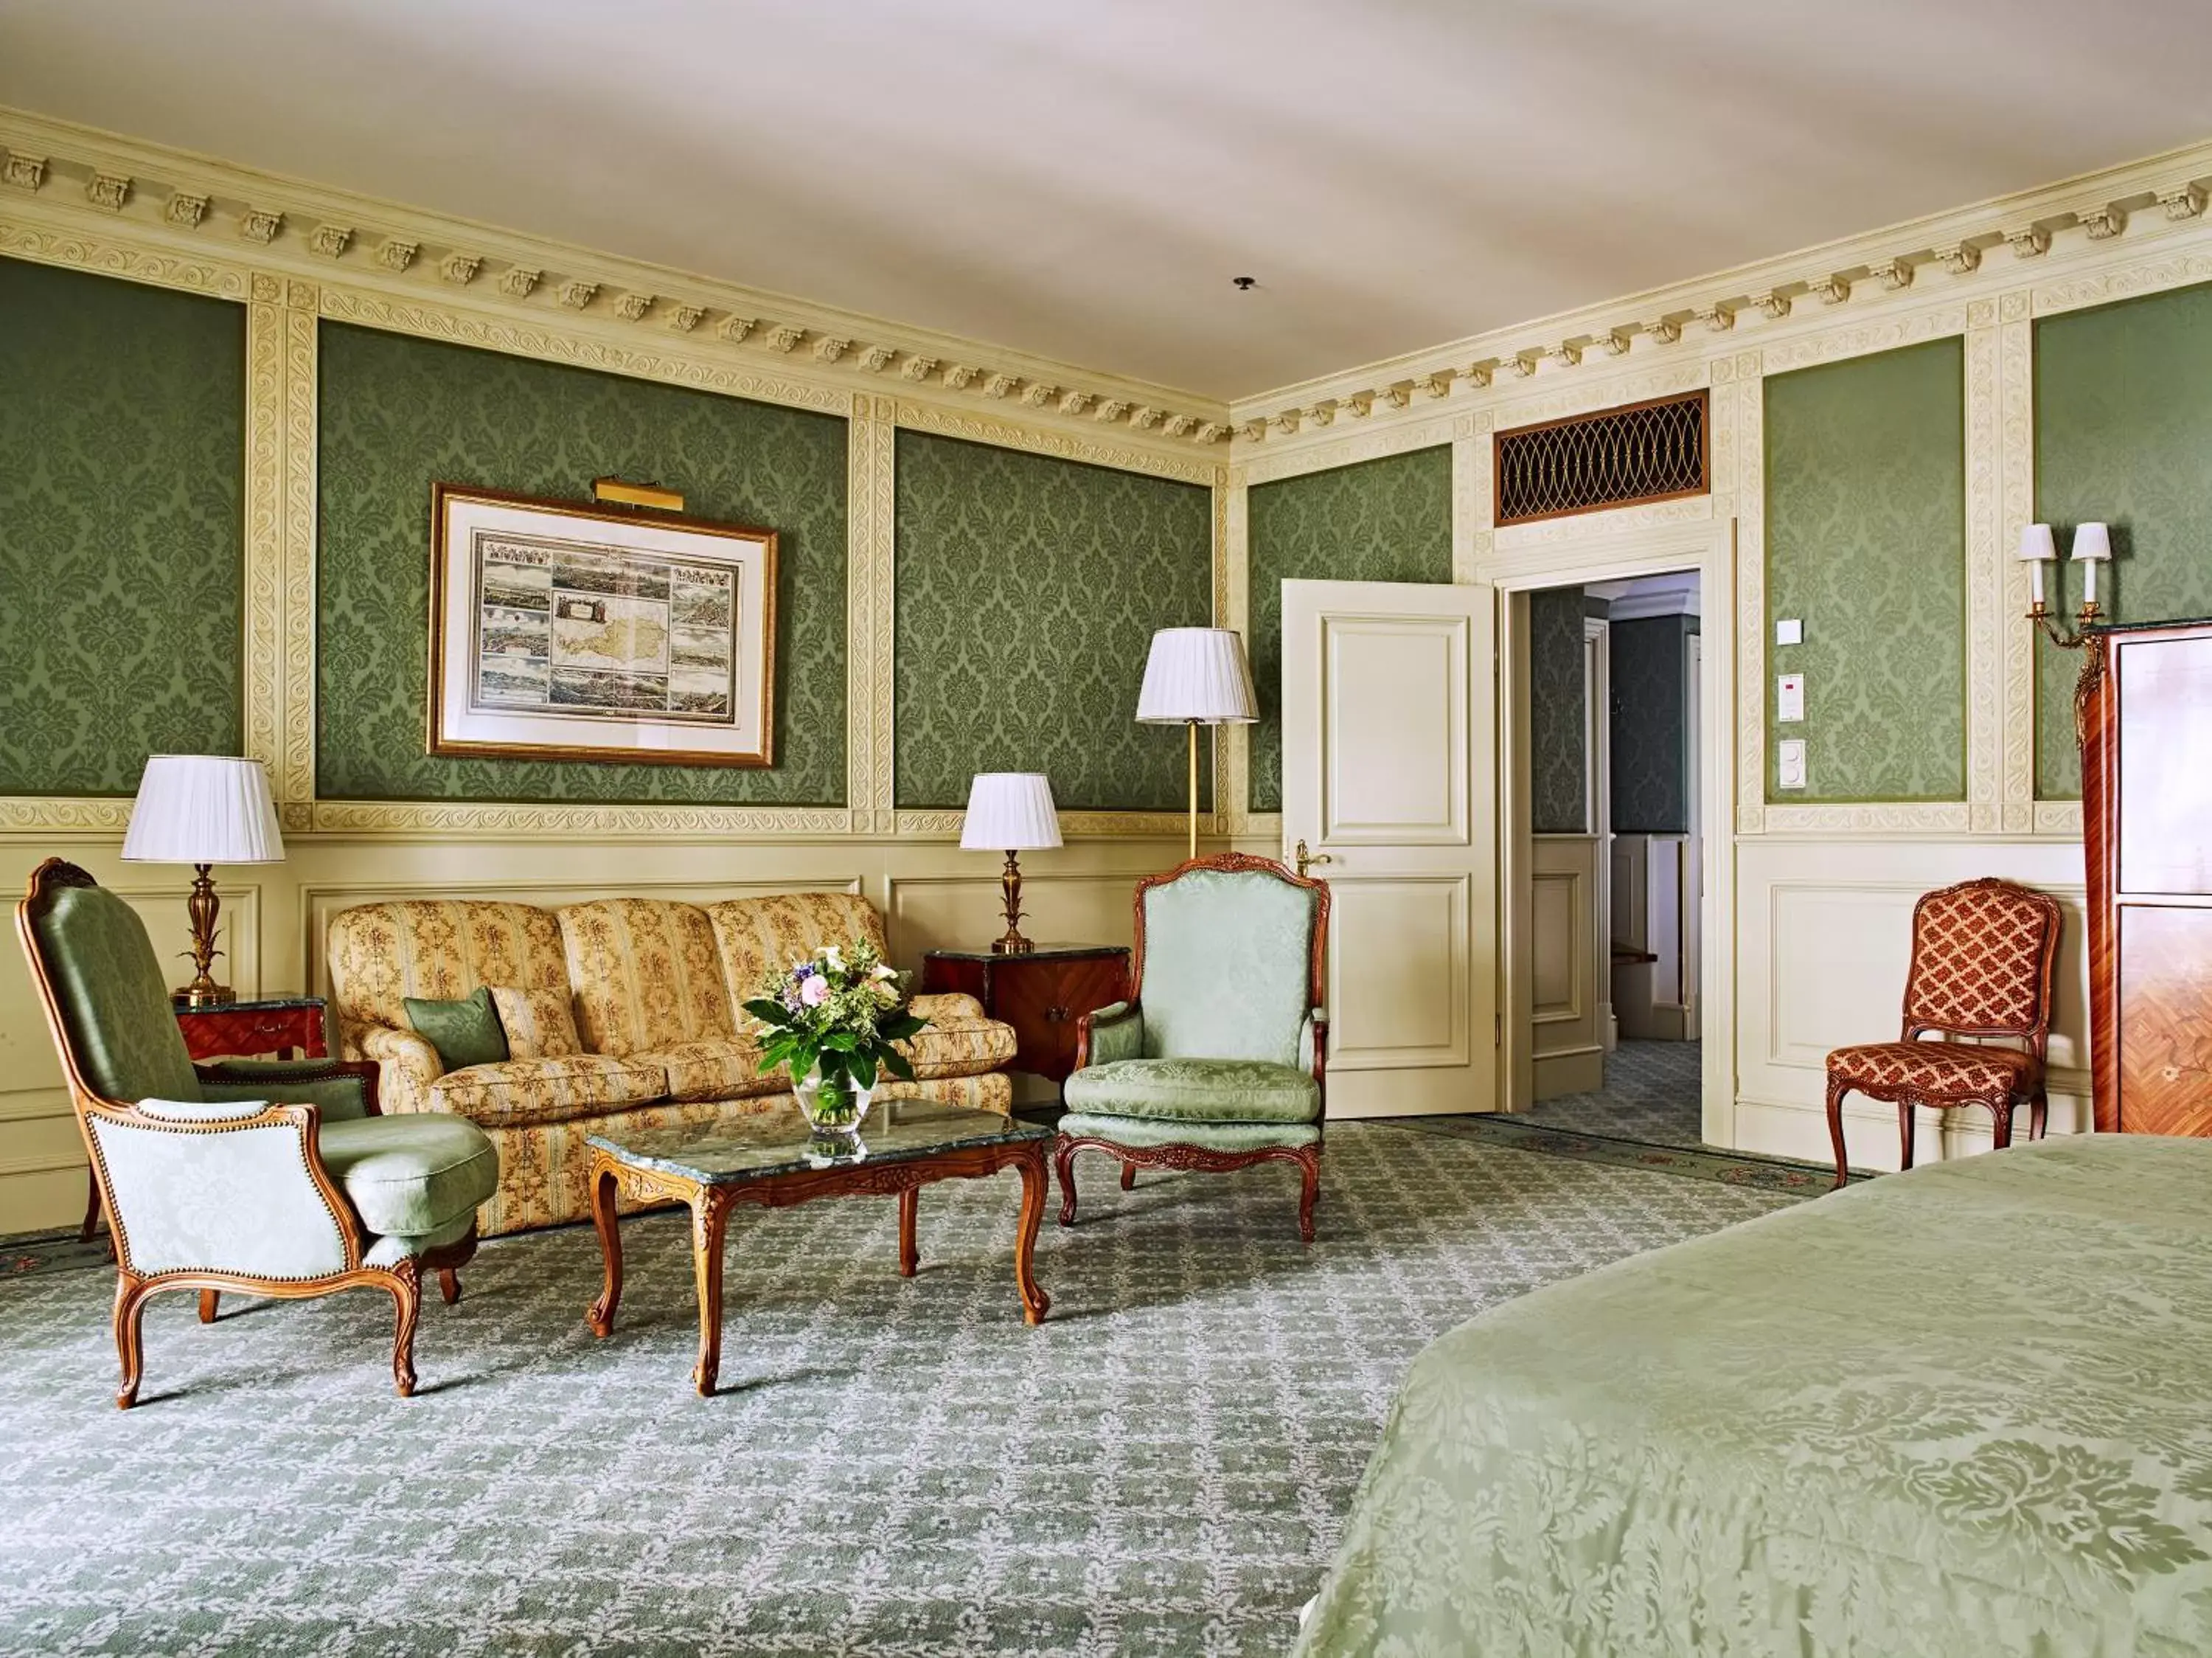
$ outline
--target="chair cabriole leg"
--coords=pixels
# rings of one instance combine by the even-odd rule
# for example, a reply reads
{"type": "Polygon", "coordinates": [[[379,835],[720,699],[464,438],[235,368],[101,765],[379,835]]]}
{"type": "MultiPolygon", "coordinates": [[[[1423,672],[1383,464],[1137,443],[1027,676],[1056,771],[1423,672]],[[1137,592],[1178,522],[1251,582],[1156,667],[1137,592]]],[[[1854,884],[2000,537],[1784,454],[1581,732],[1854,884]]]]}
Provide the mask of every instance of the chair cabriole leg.
{"type": "Polygon", "coordinates": [[[461,1285],[458,1269],[452,1267],[441,1267],[436,1271],[443,1301],[448,1305],[457,1304],[461,1296],[461,1285]]]}
{"type": "Polygon", "coordinates": [[[1913,1167],[1916,1121],[1916,1106],[1910,1098],[1899,1100],[1897,1105],[1900,1140],[1900,1172],[1909,1170],[1913,1167]]]}
{"type": "Polygon", "coordinates": [[[1121,1167],[1120,1180],[1121,1189],[1125,1192],[1133,1190],[1136,1180],[1136,1167],[1133,1163],[1124,1162],[1121,1167]]]}
{"type": "Polygon", "coordinates": [[[1296,1159],[1300,1168],[1302,1179],[1298,1221],[1301,1240],[1309,1245],[1315,1240],[1314,1211],[1319,1195],[1318,1153],[1315,1147],[1305,1147],[1298,1152],[1296,1159]]]}
{"type": "Polygon", "coordinates": [[[1844,1098],[1851,1091],[1850,1085],[1842,1078],[1832,1076],[1828,1081],[1826,1091],[1826,1119],[1836,1163],[1836,1175],[1831,1189],[1840,1189],[1847,1181],[1846,1150],[1842,1107],[1844,1098]]]}
{"type": "Polygon", "coordinates": [[[1063,1194],[1058,1224],[1064,1228],[1073,1227],[1077,1210],[1078,1196],[1073,1171],[1074,1146],[1062,1141],[1056,1148],[1055,1161],[1059,1182],[1063,1194]]]}
{"type": "Polygon", "coordinates": [[[206,1288],[198,1293],[198,1319],[204,1325],[216,1323],[218,1314],[220,1295],[218,1291],[206,1288]]]}
{"type": "Polygon", "coordinates": [[[2008,1094],[1989,1102],[1993,1116],[1993,1149],[2002,1149],[2010,1147],[2012,1134],[2013,1101],[2008,1094]]]}
{"type": "Polygon", "coordinates": [[[113,1331],[118,1353],[120,1380],[116,1401],[118,1409],[129,1410],[136,1403],[143,1375],[142,1312],[149,1293],[143,1281],[127,1273],[118,1273],[113,1317],[113,1331]]]}
{"type": "Polygon", "coordinates": [[[2047,1131],[2048,1100],[2046,1088],[2039,1083],[2031,1098],[2030,1106],[2030,1138],[2036,1141],[2044,1138],[2047,1131]]]}
{"type": "Polygon", "coordinates": [[[412,1396],[417,1380],[411,1354],[420,1308],[420,1269],[413,1260],[404,1260],[387,1271],[386,1285],[394,1300],[396,1325],[392,1362],[396,1393],[402,1399],[412,1396]]]}

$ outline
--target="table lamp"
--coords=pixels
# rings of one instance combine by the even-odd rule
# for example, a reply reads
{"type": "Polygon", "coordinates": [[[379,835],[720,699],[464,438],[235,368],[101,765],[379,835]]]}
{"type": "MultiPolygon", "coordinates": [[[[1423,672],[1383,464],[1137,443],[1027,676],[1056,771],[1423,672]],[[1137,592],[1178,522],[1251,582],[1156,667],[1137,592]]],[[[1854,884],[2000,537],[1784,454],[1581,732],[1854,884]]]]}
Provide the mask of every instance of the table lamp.
{"type": "Polygon", "coordinates": [[[1254,722],[1258,716],[1253,686],[1240,635],[1228,629],[1186,627],[1159,630],[1152,638],[1136,715],[1139,723],[1186,723],[1188,730],[1188,856],[1195,859],[1198,827],[1198,726],[1254,722]]]}
{"type": "Polygon", "coordinates": [[[1021,879],[1017,854],[1019,850],[1057,848],[1063,844],[1048,777],[1034,773],[992,773],[974,776],[960,843],[964,850],[1004,850],[1006,861],[1001,878],[1006,931],[990,946],[994,954],[1026,954],[1034,945],[1019,932],[1021,879]]]}
{"type": "Polygon", "coordinates": [[[268,781],[259,761],[213,755],[157,755],[149,758],[140,783],[120,856],[126,861],[191,863],[197,869],[188,903],[195,977],[173,995],[194,1008],[230,1002],[233,991],[211,976],[219,904],[210,868],[215,864],[278,863],[285,856],[268,781]]]}

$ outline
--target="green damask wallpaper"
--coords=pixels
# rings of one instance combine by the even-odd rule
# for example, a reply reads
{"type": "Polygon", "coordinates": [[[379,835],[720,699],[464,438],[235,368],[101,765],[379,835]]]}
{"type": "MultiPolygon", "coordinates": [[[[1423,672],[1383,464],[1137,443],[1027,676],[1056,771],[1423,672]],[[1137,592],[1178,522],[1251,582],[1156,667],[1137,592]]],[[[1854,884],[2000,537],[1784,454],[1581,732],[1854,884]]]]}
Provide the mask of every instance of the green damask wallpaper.
{"type": "MultiPolygon", "coordinates": [[[[911,808],[962,807],[977,771],[1042,771],[1062,810],[1181,809],[1187,802],[1184,729],[1138,725],[1133,720],[1152,632],[1159,627],[1211,624],[1212,495],[1205,487],[903,430],[896,441],[896,803],[911,808]]],[[[1210,763],[1202,765],[1201,803],[1211,809],[1210,763]]]]}
{"type": "Polygon", "coordinates": [[[1255,486],[1247,498],[1251,661],[1262,718],[1251,732],[1249,805],[1255,813],[1280,810],[1281,581],[1310,579],[1449,582],[1452,578],[1450,449],[1442,446],[1255,486]]]}
{"type": "Polygon", "coordinates": [[[238,752],[242,740],[240,651],[243,532],[245,313],[241,305],[0,258],[0,795],[130,795],[150,752],[238,752]]]}
{"type": "Polygon", "coordinates": [[[1687,833],[1690,790],[1686,640],[1699,630],[1699,619],[1680,615],[1642,618],[1612,623],[1608,636],[1611,702],[1609,732],[1611,827],[1617,833],[1676,834],[1687,833]]]}
{"type": "Polygon", "coordinates": [[[1765,384],[1767,616],[1804,621],[1804,643],[1772,648],[1767,665],[1768,797],[1771,802],[1956,801],[1965,796],[1965,513],[1962,341],[1954,338],[1766,378],[1765,384]],[[1777,744],[1784,736],[1807,740],[1809,788],[1782,791],[1775,784],[1777,744]],[[1774,719],[1774,677],[1794,670],[1806,675],[1806,721],[1780,726],[1774,719]]]}
{"type": "Polygon", "coordinates": [[[320,330],[318,792],[329,798],[832,804],[844,801],[846,774],[847,425],[841,418],[328,322],[320,330]],[[592,479],[608,474],[660,481],[685,492],[688,514],[779,531],[775,766],[758,770],[430,757],[426,752],[430,487],[443,479],[549,497],[587,499],[592,479]]]}
{"type": "Polygon", "coordinates": [[[1584,594],[1580,586],[1538,590],[1529,595],[1531,827],[1535,833],[1587,833],[1594,828],[1588,820],[1584,594]]]}
{"type": "MultiPolygon", "coordinates": [[[[2098,520],[2110,523],[2114,559],[2099,575],[2100,603],[2110,619],[2136,622],[2212,615],[2212,284],[2046,319],[2036,324],[2037,520],[2054,525],[2063,559],[2076,522],[2098,520]]],[[[2071,706],[2079,655],[2037,643],[2037,794],[2045,799],[2078,799],[2081,784],[2071,706]]],[[[2069,617],[2081,598],[2080,574],[2062,562],[2051,607],[2069,617]]]]}

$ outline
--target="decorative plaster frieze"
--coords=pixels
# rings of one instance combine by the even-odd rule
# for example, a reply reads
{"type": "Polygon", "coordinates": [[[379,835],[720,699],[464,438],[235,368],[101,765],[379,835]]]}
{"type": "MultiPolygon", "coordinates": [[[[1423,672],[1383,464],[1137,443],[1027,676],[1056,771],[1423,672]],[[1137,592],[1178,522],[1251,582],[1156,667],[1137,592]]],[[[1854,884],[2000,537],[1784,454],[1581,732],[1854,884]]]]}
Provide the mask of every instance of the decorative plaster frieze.
{"type": "Polygon", "coordinates": [[[616,315],[625,321],[636,322],[643,320],[655,303],[657,296],[653,294],[630,292],[621,295],[616,301],[614,308],[616,315]]]}
{"type": "Polygon", "coordinates": [[[1726,332],[1734,326],[1735,317],[1735,310],[1724,302],[1716,302],[1698,308],[1694,314],[1698,320],[1702,322],[1709,332],[1726,332]]]}
{"type": "Polygon", "coordinates": [[[77,268],[231,300],[247,297],[249,275],[243,268],[219,261],[179,255],[136,246],[129,241],[59,233],[0,218],[0,253],[32,261],[77,268]]]}
{"type": "Polygon", "coordinates": [[[1578,366],[1583,360],[1583,346],[1574,342],[1563,340],[1549,348],[1545,354],[1547,357],[1565,367],[1578,366]]]}
{"type": "Polygon", "coordinates": [[[1139,430],[1146,430],[1159,424],[1163,417],[1163,411],[1149,405],[1137,407],[1130,412],[1128,418],[1131,427],[1139,430]]]}
{"type": "Polygon", "coordinates": [[[825,336],[817,339],[813,348],[813,355],[817,361],[831,364],[836,363],[851,347],[851,340],[842,338],[825,336]]]}
{"type": "Polygon", "coordinates": [[[1681,326],[1679,320],[1671,317],[1662,316],[1651,319],[1639,325],[1641,332],[1651,338],[1656,344],[1671,344],[1680,341],[1681,335],[1681,326]]]}
{"type": "Polygon", "coordinates": [[[1812,278],[1807,284],[1807,292],[1826,306],[1841,305],[1850,299],[1852,289],[1851,281],[1840,272],[1812,278]]]}
{"type": "Polygon", "coordinates": [[[483,261],[479,256],[463,253],[454,253],[446,256],[440,263],[440,274],[442,280],[455,286],[466,286],[473,281],[482,267],[483,261]]]}
{"type": "Polygon", "coordinates": [[[2126,228],[2128,216],[2124,208],[2118,204],[2107,204],[2080,213],[2079,222],[2091,241],[2107,240],[2120,235],[2126,228]]]}
{"type": "Polygon", "coordinates": [[[1916,268],[1911,261],[1898,257],[1878,261],[1869,268],[1869,275],[1887,291],[1897,292],[1910,288],[1914,281],[1916,268]]]}
{"type": "Polygon", "coordinates": [[[764,343],[769,349],[781,354],[789,354],[805,339],[807,331],[803,327],[791,324],[780,324],[768,331],[764,338],[764,343]]]}
{"type": "Polygon", "coordinates": [[[1019,383],[1018,378],[1004,373],[993,373],[986,377],[981,388],[983,395],[996,399],[1004,399],[1011,394],[1019,383]]]}
{"type": "Polygon", "coordinates": [[[310,235],[308,244],[311,252],[320,256],[334,259],[342,258],[350,243],[354,234],[350,228],[331,223],[325,223],[317,226],[310,235]]]}
{"type": "Polygon", "coordinates": [[[412,265],[419,252],[419,244],[412,241],[390,236],[379,245],[375,261],[383,267],[396,272],[404,272],[412,265]]]}
{"type": "MultiPolygon", "coordinates": [[[[1704,360],[1672,361],[1639,372],[1622,372],[1600,378],[1580,376],[1549,381],[1557,389],[1521,394],[1492,410],[1479,411],[1476,418],[1503,431],[1547,423],[1605,408],[1679,394],[1704,387],[1715,376],[1704,360]]],[[[1713,366],[1726,371],[1726,363],[1713,366]]]]}
{"type": "Polygon", "coordinates": [[[1601,344],[1607,356],[1617,357],[1628,355],[1632,347],[1632,336],[1624,330],[1616,328],[1606,332],[1600,336],[1596,343],[1601,344]]]}
{"type": "Polygon", "coordinates": [[[513,298],[526,298],[534,290],[542,279],[543,274],[539,270],[520,266],[512,266],[501,275],[497,286],[501,293],[513,298]]]}
{"type": "Polygon", "coordinates": [[[757,326],[757,320],[750,317],[733,314],[726,317],[715,330],[717,337],[732,344],[741,344],[757,326]]]}
{"type": "Polygon", "coordinates": [[[1410,405],[1413,387],[1411,381],[1400,381],[1383,388],[1381,396],[1391,410],[1402,410],[1410,405]]]}
{"type": "Polygon", "coordinates": [[[1223,422],[1206,422],[1201,424],[1195,434],[1196,441],[1202,444],[1214,444],[1229,436],[1231,429],[1223,422]]]}
{"type": "Polygon", "coordinates": [[[1982,261],[1982,247],[1972,241],[1962,241],[1936,251],[1936,256],[1954,277],[1966,275],[1978,270],[1982,261]]]}
{"type": "MultiPolygon", "coordinates": [[[[1412,383],[1413,388],[1432,399],[1439,399],[1449,395],[1455,373],[1450,369],[1441,369],[1416,378],[1412,383]]],[[[1464,372],[1472,384],[1486,386],[1489,382],[1489,374],[1487,369],[1471,368],[1464,372]]]]}
{"type": "Polygon", "coordinates": [[[119,212],[131,197],[134,181],[129,176],[95,171],[87,180],[85,191],[87,199],[94,206],[111,212],[119,212]]]}
{"type": "Polygon", "coordinates": [[[939,365],[937,359],[924,356],[908,356],[901,370],[902,377],[909,381],[919,382],[926,381],[939,365]]]}
{"type": "Polygon", "coordinates": [[[1236,430],[1236,437],[1248,442],[1256,443],[1264,440],[1267,435],[1268,421],[1260,418],[1246,420],[1236,430]]]}
{"type": "Polygon", "coordinates": [[[1067,390],[1061,394],[1057,405],[1060,413],[1072,417],[1081,416],[1091,399],[1090,394],[1079,390],[1067,390]]]}
{"type": "Polygon", "coordinates": [[[2207,192],[2203,187],[2192,182],[2160,191],[2156,198],[2168,221],[2184,222],[2198,216],[2203,212],[2207,200],[2207,192]]]}
{"type": "Polygon", "coordinates": [[[210,203],[206,196],[182,191],[172,192],[165,203],[164,216],[167,222],[186,229],[197,229],[204,219],[210,203]]]}
{"type": "Polygon", "coordinates": [[[1498,366],[1507,369],[1516,376],[1521,378],[1530,378],[1535,374],[1539,359],[1536,355],[1527,353],[1516,353],[1503,359],[1498,366]]]}
{"type": "MultiPolygon", "coordinates": [[[[978,378],[981,371],[971,366],[956,363],[949,365],[944,369],[943,382],[948,388],[954,390],[963,389],[978,378]]],[[[1102,411],[1098,418],[1110,418],[1102,411]]],[[[1123,405],[1114,405],[1117,410],[1127,406],[1123,405]]]]}
{"type": "Polygon", "coordinates": [[[1761,356],[1761,371],[1770,375],[1899,348],[1965,332],[1971,323],[1971,307],[1951,302],[1824,332],[1765,347],[1761,356]]]}
{"type": "Polygon", "coordinates": [[[240,234],[244,240],[262,246],[271,244],[282,230],[284,216],[282,211],[249,207],[242,213],[240,222],[240,234]]]}
{"type": "Polygon", "coordinates": [[[1334,401],[1322,401],[1307,406],[1302,412],[1304,423],[1318,429],[1326,427],[1332,424],[1335,414],[1336,405],[1334,401]]]}
{"type": "Polygon", "coordinates": [[[0,832],[79,833],[120,836],[127,828],[132,802],[126,798],[87,797],[0,797],[0,832]]]}
{"type": "Polygon", "coordinates": [[[1197,425],[1196,417],[1186,414],[1176,414],[1167,419],[1163,425],[1164,435],[1171,437],[1182,437],[1188,436],[1197,425]]]}
{"type": "Polygon", "coordinates": [[[1127,403],[1113,399],[1102,400],[1093,414],[1094,420],[1102,423],[1112,423],[1119,420],[1128,411],[1130,405],[1127,403]]]}
{"type": "Polygon", "coordinates": [[[2172,288],[2212,280],[2212,249],[2141,261],[2035,287],[2032,296],[2032,310],[2036,316],[2047,315],[2172,288]]]}
{"type": "Polygon", "coordinates": [[[1301,420],[1300,411],[1296,409],[1288,409],[1278,412],[1271,418],[1273,430],[1285,436],[1295,435],[1298,430],[1301,420]]]}
{"type": "Polygon", "coordinates": [[[669,328],[678,332],[689,333],[693,332],[707,314],[702,307],[678,303],[672,307],[667,320],[669,328]]]}
{"type": "Polygon", "coordinates": [[[1753,302],[1767,319],[1778,320],[1788,318],[1792,313],[1793,297],[1778,288],[1756,296],[1753,302]]]}
{"type": "MultiPolygon", "coordinates": [[[[1369,391],[1351,393],[1339,401],[1339,409],[1350,418],[1364,418],[1372,412],[1375,402],[1375,393],[1369,391]]],[[[1170,436],[1181,435],[1177,429],[1179,422],[1181,431],[1188,431],[1196,424],[1194,417],[1179,416],[1169,423],[1167,430],[1170,436]]]]}
{"type": "Polygon", "coordinates": [[[556,295],[558,302],[566,308],[580,311],[588,308],[599,291],[599,284],[581,280],[571,280],[561,284],[556,295]]]}
{"type": "Polygon", "coordinates": [[[897,347],[875,343],[865,348],[860,355],[860,365],[866,373],[878,373],[889,367],[897,356],[897,347]]]}
{"type": "Polygon", "coordinates": [[[0,165],[0,180],[11,187],[29,192],[36,192],[42,187],[48,165],[46,158],[11,149],[8,153],[3,165],[0,165]]]}
{"type": "Polygon", "coordinates": [[[2039,258],[2047,253],[2050,246],[2050,231],[2041,225],[2032,224],[2007,229],[2002,234],[2016,259],[2039,258]]]}
{"type": "Polygon", "coordinates": [[[307,832],[333,834],[494,834],[519,840],[562,840],[584,836],[709,840],[758,836],[836,836],[852,833],[852,812],[843,808],[609,806],[318,801],[303,808],[307,832]]]}
{"type": "Polygon", "coordinates": [[[892,414],[897,426],[974,442],[1211,486],[1226,475],[1218,460],[1183,447],[1140,446],[1115,442],[1110,435],[1048,428],[1000,418],[980,410],[901,400],[892,414]]]}
{"type": "Polygon", "coordinates": [[[1419,420],[1340,430],[1329,436],[1310,435],[1300,443],[1256,454],[1238,469],[1251,485],[1449,443],[1458,435],[1462,417],[1435,413],[1419,420]]]}

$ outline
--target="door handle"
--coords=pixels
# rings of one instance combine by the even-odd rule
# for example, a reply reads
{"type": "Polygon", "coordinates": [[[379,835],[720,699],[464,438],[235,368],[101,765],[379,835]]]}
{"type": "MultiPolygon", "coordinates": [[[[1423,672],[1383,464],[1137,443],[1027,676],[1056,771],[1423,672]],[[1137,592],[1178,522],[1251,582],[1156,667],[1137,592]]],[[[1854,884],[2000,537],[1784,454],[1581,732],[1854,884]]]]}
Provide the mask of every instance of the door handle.
{"type": "Polygon", "coordinates": [[[1306,840],[1302,838],[1297,841],[1294,855],[1297,874],[1302,878],[1306,877],[1310,866],[1332,863],[1334,860],[1328,854],[1310,854],[1306,840]]]}

